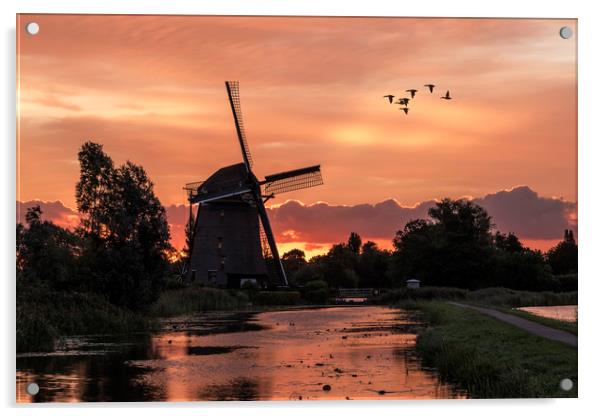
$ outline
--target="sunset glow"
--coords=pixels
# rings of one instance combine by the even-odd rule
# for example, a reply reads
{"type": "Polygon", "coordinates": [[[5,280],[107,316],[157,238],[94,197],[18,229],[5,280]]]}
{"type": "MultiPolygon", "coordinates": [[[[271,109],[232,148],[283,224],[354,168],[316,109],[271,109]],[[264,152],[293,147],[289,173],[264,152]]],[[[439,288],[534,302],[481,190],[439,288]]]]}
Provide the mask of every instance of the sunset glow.
{"type": "MultiPolygon", "coordinates": [[[[19,31],[32,19],[42,27],[38,36],[19,35],[18,53],[19,108],[18,201],[60,201],[62,225],[73,227],[78,220],[75,210],[75,184],[79,178],[78,149],[86,139],[100,143],[117,164],[129,160],[144,167],[154,182],[156,193],[168,210],[175,246],[181,249],[187,208],[183,184],[206,179],[218,168],[242,161],[223,81],[240,80],[245,127],[258,176],[321,163],[325,185],[287,194],[269,202],[280,212],[289,197],[308,207],[321,201],[331,207],[348,207],[394,201],[403,208],[446,197],[483,197],[526,186],[549,205],[560,208],[565,222],[551,222],[544,214],[537,220],[554,228],[526,230],[530,225],[494,217],[494,222],[516,233],[534,248],[548,248],[562,237],[562,226],[576,227],[577,175],[576,39],[564,40],[557,35],[561,25],[577,26],[574,20],[488,19],[439,19],[252,17],[21,15],[17,26],[19,31]],[[419,90],[407,116],[381,97],[385,94],[403,95],[411,86],[419,90]],[[422,85],[431,81],[437,85],[432,95],[422,85]],[[438,98],[450,89],[452,101],[438,98]]],[[[320,254],[353,230],[341,226],[338,232],[293,228],[288,219],[274,220],[281,251],[303,248],[309,256],[320,254]]],[[[361,236],[388,247],[394,235],[387,228],[380,232],[365,231],[361,236]]],[[[397,215],[394,230],[405,225],[397,215]]],[[[335,225],[326,221],[321,225],[326,229],[335,225]]]]}

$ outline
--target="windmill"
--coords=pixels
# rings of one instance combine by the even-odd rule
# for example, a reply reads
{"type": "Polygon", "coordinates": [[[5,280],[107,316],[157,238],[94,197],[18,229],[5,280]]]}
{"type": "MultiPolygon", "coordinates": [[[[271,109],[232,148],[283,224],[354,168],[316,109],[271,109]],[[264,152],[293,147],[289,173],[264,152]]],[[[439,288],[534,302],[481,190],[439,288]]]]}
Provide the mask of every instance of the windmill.
{"type": "Polygon", "coordinates": [[[320,185],[323,183],[319,165],[269,175],[260,181],[253,172],[253,162],[246,138],[243,122],[238,85],[238,81],[226,81],[226,87],[242,154],[243,162],[233,165],[220,168],[205,181],[186,184],[184,188],[187,192],[191,216],[193,205],[198,204],[197,215],[192,228],[192,244],[189,261],[188,276],[189,280],[229,287],[239,287],[248,280],[284,286],[289,284],[278,251],[275,239],[264,203],[278,194],[320,185]],[[268,264],[276,267],[275,273],[269,273],[268,264]],[[268,280],[271,275],[276,278],[277,282],[268,280]]]}

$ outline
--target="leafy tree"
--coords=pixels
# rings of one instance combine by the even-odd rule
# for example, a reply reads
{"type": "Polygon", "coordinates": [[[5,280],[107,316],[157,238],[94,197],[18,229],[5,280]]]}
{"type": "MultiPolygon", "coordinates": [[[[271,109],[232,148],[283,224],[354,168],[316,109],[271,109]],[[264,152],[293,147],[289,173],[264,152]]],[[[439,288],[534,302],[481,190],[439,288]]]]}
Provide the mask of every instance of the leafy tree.
{"type": "Polygon", "coordinates": [[[575,241],[572,230],[565,230],[564,239],[554,247],[549,250],[546,255],[547,260],[553,271],[556,275],[567,274],[576,274],[578,271],[578,247],[575,241]]]}
{"type": "Polygon", "coordinates": [[[145,309],[156,299],[169,271],[167,253],[171,247],[169,243],[169,231],[165,210],[154,193],[153,184],[142,167],[129,162],[115,168],[110,157],[103,152],[101,145],[88,142],[83,145],[79,153],[80,167],[80,179],[76,187],[76,198],[79,211],[84,214],[79,231],[86,240],[84,247],[83,270],[94,278],[94,289],[107,295],[113,303],[135,309],[145,309]]]}
{"type": "Polygon", "coordinates": [[[484,286],[483,276],[487,273],[487,261],[489,257],[492,243],[491,228],[491,218],[483,208],[467,200],[458,200],[444,199],[427,211],[432,220],[417,220],[408,222],[404,229],[396,234],[393,244],[396,250],[392,260],[390,276],[399,283],[408,278],[417,278],[429,285],[475,288],[484,286]]]}
{"type": "Polygon", "coordinates": [[[39,205],[28,209],[26,216],[26,226],[17,223],[17,271],[20,278],[25,279],[33,283],[41,283],[46,284],[55,289],[74,289],[79,285],[77,270],[77,258],[79,251],[79,239],[74,233],[57,226],[51,222],[42,220],[42,211],[39,205]]]}
{"type": "Polygon", "coordinates": [[[358,233],[352,232],[351,233],[349,237],[347,246],[351,252],[357,255],[359,255],[362,244],[362,242],[361,238],[358,233]]]}
{"type": "MultiPolygon", "coordinates": [[[[429,210],[430,220],[416,220],[408,222],[403,230],[398,231],[393,241],[395,250],[391,257],[388,275],[398,284],[411,277],[419,278],[427,285],[462,287],[472,289],[491,286],[501,286],[521,290],[554,290],[570,286],[572,282],[562,282],[554,280],[541,252],[525,248],[515,234],[491,233],[492,224],[489,216],[483,208],[469,201],[444,199],[429,210]]],[[[567,232],[566,246],[571,246],[570,236],[567,232]]]]}
{"type": "Polygon", "coordinates": [[[387,273],[388,269],[390,253],[385,250],[380,250],[376,244],[372,241],[368,241],[362,245],[361,253],[357,267],[357,272],[359,276],[359,287],[371,287],[384,288],[392,286],[387,273]]]}
{"type": "Polygon", "coordinates": [[[80,166],[80,179],[76,186],[76,198],[78,211],[84,215],[81,221],[81,226],[90,237],[99,236],[104,236],[106,229],[106,224],[110,221],[111,209],[113,205],[111,198],[113,179],[115,172],[113,162],[108,155],[104,153],[102,145],[91,142],[86,142],[82,146],[78,154],[80,166]]]}
{"type": "Polygon", "coordinates": [[[434,226],[432,222],[424,219],[411,220],[405,225],[404,229],[397,232],[393,240],[394,251],[391,257],[389,268],[387,274],[389,279],[397,285],[402,285],[405,280],[409,278],[418,278],[426,283],[435,271],[435,256],[434,226]]]}
{"type": "Polygon", "coordinates": [[[356,287],[360,279],[354,271],[357,261],[357,257],[346,244],[334,244],[325,256],[318,256],[312,260],[320,264],[326,281],[331,288],[350,287],[356,287]]]}
{"type": "Polygon", "coordinates": [[[524,249],[521,251],[502,250],[492,251],[490,258],[490,265],[485,282],[487,286],[498,286],[505,287],[517,290],[528,290],[532,291],[547,290],[553,289],[550,269],[547,265],[543,254],[539,251],[528,249],[524,249]]]}
{"type": "Polygon", "coordinates": [[[453,200],[446,198],[428,210],[428,214],[436,223],[438,227],[442,229],[444,236],[451,242],[469,242],[487,246],[491,240],[490,232],[492,227],[491,218],[481,206],[477,205],[470,201],[461,199],[457,200],[453,200]]]}
{"type": "Polygon", "coordinates": [[[524,248],[522,244],[516,235],[512,233],[506,234],[501,233],[497,231],[494,237],[494,243],[496,247],[507,252],[514,253],[523,252],[524,248]]]}
{"type": "Polygon", "coordinates": [[[301,269],[307,265],[304,251],[299,249],[293,249],[283,254],[281,259],[286,273],[289,278],[290,283],[296,284],[296,275],[301,269]]]}

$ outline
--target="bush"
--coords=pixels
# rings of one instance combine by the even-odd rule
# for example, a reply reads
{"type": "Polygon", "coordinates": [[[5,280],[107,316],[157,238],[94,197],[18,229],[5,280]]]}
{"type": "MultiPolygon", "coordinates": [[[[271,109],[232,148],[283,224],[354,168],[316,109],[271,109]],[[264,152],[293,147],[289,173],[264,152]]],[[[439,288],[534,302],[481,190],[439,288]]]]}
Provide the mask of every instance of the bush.
{"type": "Polygon", "coordinates": [[[46,319],[46,316],[35,309],[23,308],[17,308],[16,333],[16,352],[27,352],[31,351],[40,352],[47,352],[52,351],[59,336],[57,329],[46,319]]]}
{"type": "Polygon", "coordinates": [[[304,298],[309,302],[315,304],[324,304],[328,301],[329,295],[329,290],[328,285],[325,281],[319,280],[315,280],[309,282],[304,289],[304,298]]]}
{"type": "Polygon", "coordinates": [[[432,287],[427,286],[417,289],[411,289],[405,288],[397,289],[386,292],[379,298],[378,302],[389,304],[395,304],[408,301],[431,300],[463,300],[467,298],[469,291],[465,289],[454,288],[450,287],[432,287]]]}
{"type": "Polygon", "coordinates": [[[566,305],[573,305],[578,303],[578,299],[577,292],[567,292],[561,293],[547,292],[538,292],[520,291],[504,288],[488,288],[469,292],[467,299],[469,301],[497,306],[519,307],[530,306],[543,306],[566,305]]]}
{"type": "Polygon", "coordinates": [[[578,303],[578,299],[577,292],[538,292],[522,291],[505,288],[488,288],[471,291],[463,289],[446,287],[427,287],[416,289],[411,289],[403,288],[385,292],[377,301],[377,303],[396,304],[419,301],[442,300],[450,300],[465,301],[495,306],[512,307],[535,306],[574,305],[578,303]]]}
{"type": "Polygon", "coordinates": [[[235,310],[244,309],[248,306],[249,300],[248,296],[243,292],[207,287],[203,287],[196,285],[192,285],[186,288],[165,291],[161,294],[157,302],[154,303],[151,309],[152,315],[157,316],[166,317],[217,310],[235,310]]]}
{"type": "Polygon", "coordinates": [[[253,303],[257,305],[265,306],[278,305],[294,305],[299,303],[300,299],[300,293],[296,291],[260,291],[255,294],[253,298],[253,303]]]}
{"type": "Polygon", "coordinates": [[[552,276],[547,283],[548,283],[544,289],[549,290],[556,292],[569,292],[578,290],[578,275],[576,274],[556,275],[552,276]]]}

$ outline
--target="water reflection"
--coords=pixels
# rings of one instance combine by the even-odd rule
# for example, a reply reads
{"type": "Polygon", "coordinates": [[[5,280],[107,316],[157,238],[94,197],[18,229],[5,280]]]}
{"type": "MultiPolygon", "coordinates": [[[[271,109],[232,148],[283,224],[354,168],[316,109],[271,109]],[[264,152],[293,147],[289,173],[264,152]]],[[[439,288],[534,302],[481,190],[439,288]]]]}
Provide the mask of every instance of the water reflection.
{"type": "Polygon", "coordinates": [[[421,399],[458,397],[462,396],[439,381],[435,373],[422,368],[414,352],[417,325],[397,311],[379,307],[337,307],[320,309],[303,309],[262,313],[255,316],[215,314],[167,321],[162,332],[154,336],[113,339],[91,337],[74,339],[56,354],[22,355],[17,358],[17,400],[23,403],[32,399],[24,390],[29,382],[40,384],[40,393],[34,397],[34,401],[167,401],[228,400],[387,399],[421,399]]]}
{"type": "Polygon", "coordinates": [[[563,305],[561,306],[545,306],[523,307],[517,309],[536,315],[548,318],[565,321],[572,322],[577,322],[577,305],[563,305]]]}

